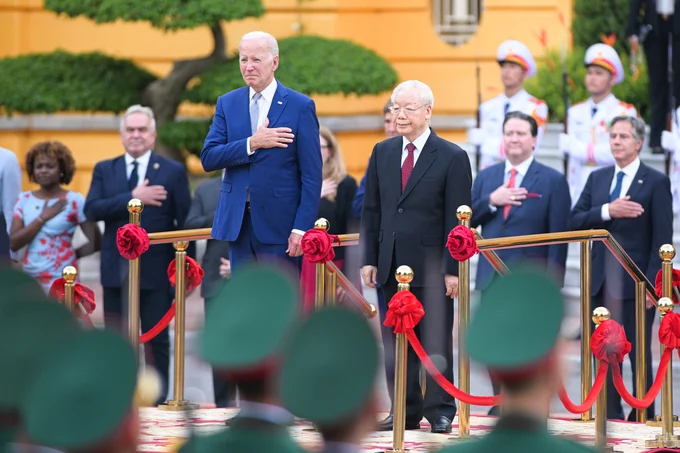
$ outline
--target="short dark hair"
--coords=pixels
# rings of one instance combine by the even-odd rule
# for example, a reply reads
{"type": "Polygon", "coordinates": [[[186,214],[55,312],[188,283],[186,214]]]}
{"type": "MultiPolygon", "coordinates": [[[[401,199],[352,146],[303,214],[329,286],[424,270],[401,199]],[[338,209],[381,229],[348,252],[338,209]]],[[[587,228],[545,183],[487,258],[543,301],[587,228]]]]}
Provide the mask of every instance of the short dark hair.
{"type": "Polygon", "coordinates": [[[388,113],[390,113],[390,109],[392,105],[392,104],[391,100],[387,100],[389,101],[384,105],[383,110],[383,115],[385,115],[388,113]]]}
{"type": "Polygon", "coordinates": [[[26,156],[25,164],[27,173],[30,181],[35,183],[34,170],[35,160],[41,156],[48,156],[57,160],[60,170],[60,183],[66,185],[71,182],[75,173],[75,161],[71,152],[64,144],[58,141],[46,141],[35,144],[31,147],[26,156]]]}
{"type": "Polygon", "coordinates": [[[507,122],[511,119],[517,119],[525,121],[529,123],[530,125],[531,134],[533,137],[537,137],[538,131],[538,126],[536,120],[531,116],[521,112],[517,111],[514,111],[507,113],[504,119],[503,124],[503,131],[505,130],[505,126],[507,122]]]}

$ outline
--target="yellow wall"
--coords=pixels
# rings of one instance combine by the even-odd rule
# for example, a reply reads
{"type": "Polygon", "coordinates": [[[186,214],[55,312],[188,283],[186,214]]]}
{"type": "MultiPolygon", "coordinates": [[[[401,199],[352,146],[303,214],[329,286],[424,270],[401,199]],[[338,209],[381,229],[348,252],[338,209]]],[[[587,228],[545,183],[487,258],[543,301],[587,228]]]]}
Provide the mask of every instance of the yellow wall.
{"type": "MultiPolygon", "coordinates": [[[[262,19],[249,19],[225,25],[229,50],[234,51],[240,35],[254,29],[264,29],[279,37],[294,35],[294,26],[300,18],[306,33],[351,40],[374,50],[392,63],[401,80],[416,78],[430,85],[436,97],[435,114],[474,115],[476,107],[475,74],[476,60],[480,60],[482,93],[485,100],[499,93],[500,83],[495,55],[497,46],[505,39],[520,39],[539,57],[544,52],[538,36],[545,29],[548,47],[560,47],[568,32],[558,19],[561,13],[567,24],[571,23],[571,0],[521,0],[520,6],[514,0],[487,0],[478,33],[464,45],[454,47],[439,39],[432,24],[432,0],[307,0],[299,11],[296,0],[264,0],[267,13],[262,19]]],[[[43,10],[41,0],[0,0],[0,57],[64,49],[75,52],[102,51],[115,56],[128,58],[160,75],[166,74],[175,59],[195,57],[209,52],[212,46],[210,33],[206,28],[165,34],[142,23],[121,23],[97,25],[87,19],[67,19],[43,10]]],[[[48,138],[64,140],[75,153],[81,170],[73,185],[74,190],[86,192],[89,185],[89,173],[95,161],[122,153],[118,139],[112,131],[57,131],[22,130],[18,131],[0,131],[0,145],[16,151],[21,160],[31,143],[48,138]]],[[[315,96],[319,114],[345,116],[379,113],[389,94],[361,98],[337,96],[315,96]]],[[[362,174],[373,144],[382,137],[380,132],[345,132],[338,134],[348,168],[357,177],[362,174]]],[[[440,131],[440,135],[458,141],[464,137],[462,131],[440,131]]],[[[211,111],[183,105],[180,112],[190,114],[211,111]]]]}

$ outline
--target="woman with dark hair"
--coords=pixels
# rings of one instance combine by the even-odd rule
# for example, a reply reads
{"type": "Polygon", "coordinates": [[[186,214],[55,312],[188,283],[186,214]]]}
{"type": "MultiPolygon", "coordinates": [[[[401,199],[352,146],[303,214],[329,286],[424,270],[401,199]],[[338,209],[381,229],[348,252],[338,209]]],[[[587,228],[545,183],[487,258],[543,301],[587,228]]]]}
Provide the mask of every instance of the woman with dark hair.
{"type": "Polygon", "coordinates": [[[64,266],[76,266],[77,259],[91,254],[100,249],[100,233],[95,223],[87,221],[83,212],[85,200],[82,194],[66,190],[62,186],[70,183],[75,173],[75,161],[69,149],[59,141],[49,141],[35,144],[26,155],[25,168],[30,181],[41,186],[38,190],[21,193],[16,202],[10,234],[10,249],[15,253],[26,247],[21,263],[25,272],[37,279],[44,289],[48,291],[53,281],[61,276],[64,266]],[[77,226],[80,226],[89,242],[76,250],[73,249],[72,241],[77,226]]]}

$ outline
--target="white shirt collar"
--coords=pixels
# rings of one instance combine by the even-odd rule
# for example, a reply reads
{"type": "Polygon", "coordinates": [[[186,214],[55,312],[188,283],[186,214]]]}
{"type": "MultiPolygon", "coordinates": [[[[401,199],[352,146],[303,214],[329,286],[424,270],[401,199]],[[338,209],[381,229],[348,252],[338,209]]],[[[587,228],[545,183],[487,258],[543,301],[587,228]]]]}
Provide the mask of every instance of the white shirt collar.
{"type": "Polygon", "coordinates": [[[524,88],[521,88],[516,94],[511,97],[507,97],[506,93],[502,93],[502,96],[505,101],[519,100],[527,96],[528,96],[528,94],[524,88]]]}
{"type": "Polygon", "coordinates": [[[639,156],[624,168],[620,168],[617,163],[615,166],[615,176],[618,172],[622,171],[626,176],[631,176],[629,177],[634,178],[639,169],[640,165],[640,160],[639,156]]]}
{"type": "MultiPolygon", "coordinates": [[[[413,141],[413,145],[414,144],[418,152],[422,151],[428,139],[431,134],[430,128],[428,126],[424,133],[413,141]]],[[[402,152],[410,142],[407,138],[403,136],[402,152]]]]}
{"type": "Polygon", "coordinates": [[[616,100],[616,97],[612,94],[614,93],[610,93],[608,96],[598,103],[595,103],[592,97],[588,98],[587,102],[590,109],[594,108],[598,108],[605,106],[609,103],[616,100]]]}
{"type": "Polygon", "coordinates": [[[151,150],[147,151],[143,155],[136,159],[134,158],[126,152],[125,157],[126,165],[131,165],[135,159],[138,163],[138,165],[146,167],[148,165],[150,158],[151,154],[151,150]]]}
{"type": "MultiPolygon", "coordinates": [[[[263,98],[266,102],[271,103],[278,85],[275,77],[270,84],[263,90],[262,90],[261,94],[263,98]]],[[[251,101],[256,92],[251,86],[249,89],[249,100],[251,101]]]]}
{"type": "Polygon", "coordinates": [[[531,164],[534,160],[534,156],[532,154],[530,157],[521,163],[514,167],[506,158],[505,165],[505,173],[507,174],[511,169],[515,168],[519,174],[523,177],[526,175],[531,164]]]}

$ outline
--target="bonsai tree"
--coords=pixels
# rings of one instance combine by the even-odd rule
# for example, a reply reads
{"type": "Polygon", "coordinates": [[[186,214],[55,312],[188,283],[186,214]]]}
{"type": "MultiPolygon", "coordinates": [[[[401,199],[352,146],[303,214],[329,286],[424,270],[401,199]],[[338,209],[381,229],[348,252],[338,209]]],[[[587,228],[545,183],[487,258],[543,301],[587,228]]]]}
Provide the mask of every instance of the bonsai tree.
{"type": "MultiPolygon", "coordinates": [[[[131,104],[141,102],[154,110],[158,127],[163,131],[157,152],[181,160],[180,148],[195,150],[199,130],[192,124],[181,125],[172,122],[182,101],[197,99],[201,102],[214,103],[219,95],[243,83],[238,76],[238,62],[228,55],[224,22],[262,16],[264,12],[261,0],[159,0],[143,2],[132,0],[44,0],[45,9],[69,17],[85,17],[97,23],[109,23],[121,20],[128,22],[146,22],[163,31],[172,31],[205,27],[209,29],[213,39],[213,46],[206,55],[175,61],[170,72],[159,78],[125,60],[115,59],[99,53],[73,54],[61,51],[51,54],[27,55],[0,60],[0,83],[13,89],[0,91],[0,108],[7,113],[51,113],[59,111],[101,111],[118,113],[131,104]],[[189,82],[212,69],[213,86],[208,76],[191,95],[186,92],[189,82]],[[223,71],[228,71],[232,78],[224,79],[223,71]],[[216,84],[227,82],[223,87],[216,84]]],[[[376,94],[389,89],[397,82],[396,72],[381,57],[349,42],[311,37],[297,37],[289,44],[280,43],[282,56],[281,74],[283,83],[306,93],[333,93],[376,94]],[[296,47],[295,40],[302,45],[307,42],[306,53],[296,47]],[[376,68],[382,69],[375,75],[368,72],[376,68]]]]}

